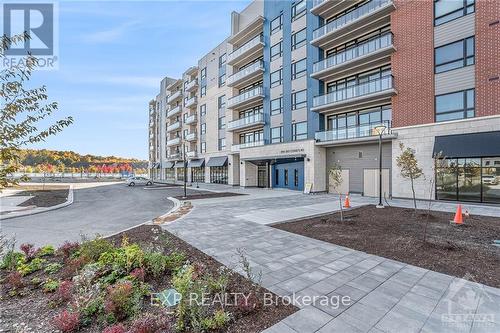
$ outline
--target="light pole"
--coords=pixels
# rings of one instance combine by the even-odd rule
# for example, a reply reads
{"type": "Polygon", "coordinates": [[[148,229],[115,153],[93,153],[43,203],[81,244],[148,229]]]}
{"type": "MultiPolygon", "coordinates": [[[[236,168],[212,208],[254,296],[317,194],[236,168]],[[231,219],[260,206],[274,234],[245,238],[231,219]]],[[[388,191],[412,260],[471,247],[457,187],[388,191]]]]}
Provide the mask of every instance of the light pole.
{"type": "Polygon", "coordinates": [[[382,136],[386,128],[385,124],[381,124],[377,126],[374,129],[379,136],[379,180],[378,184],[379,188],[379,202],[377,206],[375,207],[380,208],[384,208],[382,201],[382,136]]]}
{"type": "Polygon", "coordinates": [[[184,194],[183,199],[186,199],[187,197],[187,170],[186,155],[185,142],[183,139],[182,143],[183,159],[183,180],[184,194]]]}

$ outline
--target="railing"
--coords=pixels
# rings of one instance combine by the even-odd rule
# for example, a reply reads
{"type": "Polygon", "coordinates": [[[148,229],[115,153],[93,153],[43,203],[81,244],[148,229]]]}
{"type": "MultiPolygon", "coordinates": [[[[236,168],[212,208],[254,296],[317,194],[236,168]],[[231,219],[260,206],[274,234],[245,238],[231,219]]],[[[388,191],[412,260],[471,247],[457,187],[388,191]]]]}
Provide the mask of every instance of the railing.
{"type": "Polygon", "coordinates": [[[168,97],[167,102],[169,103],[178,98],[182,93],[179,89],[178,91],[177,91],[168,97]]]}
{"type": "Polygon", "coordinates": [[[188,141],[192,141],[196,139],[196,132],[191,132],[193,133],[188,133],[185,137],[186,140],[188,141]]]}
{"type": "Polygon", "coordinates": [[[361,17],[379,9],[392,2],[392,0],[372,0],[348,13],[332,21],[313,31],[313,39],[317,39],[346,25],[354,21],[355,21],[361,17]]]}
{"type": "Polygon", "coordinates": [[[263,140],[259,141],[257,141],[244,143],[233,145],[231,148],[232,151],[238,151],[241,149],[254,147],[261,146],[265,145],[265,141],[263,140]]]}
{"type": "Polygon", "coordinates": [[[187,157],[196,157],[197,155],[197,151],[193,150],[191,151],[187,151],[186,154],[187,157]]]}
{"type": "Polygon", "coordinates": [[[313,8],[321,4],[326,1],[330,1],[328,0],[313,0],[312,2],[312,6],[313,8]]]}
{"type": "Polygon", "coordinates": [[[192,88],[196,86],[197,86],[198,82],[197,79],[194,79],[190,81],[186,84],[185,89],[187,91],[188,91],[192,88]]]}
{"type": "Polygon", "coordinates": [[[181,154],[179,153],[172,153],[174,154],[170,154],[166,157],[169,159],[177,159],[181,157],[181,154]]]}
{"type": "Polygon", "coordinates": [[[258,113],[253,115],[231,121],[227,124],[228,129],[232,129],[254,124],[262,122],[264,122],[264,116],[262,113],[258,113]]]}
{"type": "Polygon", "coordinates": [[[181,139],[178,137],[167,141],[167,146],[175,145],[180,144],[181,139]]]}
{"type": "Polygon", "coordinates": [[[246,52],[260,43],[263,43],[263,37],[264,36],[260,35],[255,37],[251,40],[244,44],[240,47],[228,55],[227,60],[229,62],[240,56],[246,52]]]}
{"type": "Polygon", "coordinates": [[[320,142],[324,142],[342,140],[360,138],[380,135],[376,132],[375,128],[383,124],[386,127],[383,134],[390,134],[391,130],[391,121],[384,121],[381,123],[369,124],[363,125],[359,125],[343,128],[321,132],[316,132],[315,137],[316,141],[320,142]]]}
{"type": "Polygon", "coordinates": [[[181,124],[178,120],[177,122],[171,124],[167,126],[167,132],[178,129],[179,127],[180,129],[181,124]]]}
{"type": "Polygon", "coordinates": [[[228,77],[226,84],[229,85],[253,73],[261,69],[264,69],[263,61],[262,60],[258,60],[247,67],[239,71],[228,77]]]}
{"type": "Polygon", "coordinates": [[[197,114],[195,113],[186,118],[185,123],[185,124],[189,124],[193,123],[197,121],[197,114]]]}
{"type": "Polygon", "coordinates": [[[196,104],[197,100],[196,96],[194,96],[190,98],[185,101],[185,107],[189,107],[195,104],[196,104]]]}
{"type": "Polygon", "coordinates": [[[176,107],[172,109],[167,112],[167,117],[171,117],[171,116],[175,115],[181,111],[181,106],[180,105],[176,106],[176,107]]]}
{"type": "Polygon", "coordinates": [[[392,33],[388,32],[388,33],[381,35],[381,36],[353,46],[347,49],[314,64],[313,67],[313,72],[315,73],[323,70],[329,68],[334,67],[349,61],[377,51],[392,45],[393,37],[392,33]]]}
{"type": "Polygon", "coordinates": [[[228,99],[227,106],[229,107],[234,106],[245,101],[257,96],[262,95],[263,95],[263,89],[262,85],[252,89],[245,92],[241,94],[228,99]]]}
{"type": "Polygon", "coordinates": [[[313,107],[317,107],[339,102],[353,98],[355,98],[370,94],[388,90],[393,88],[393,79],[392,75],[384,77],[346,88],[331,92],[327,94],[314,97],[313,100],[313,107]]]}

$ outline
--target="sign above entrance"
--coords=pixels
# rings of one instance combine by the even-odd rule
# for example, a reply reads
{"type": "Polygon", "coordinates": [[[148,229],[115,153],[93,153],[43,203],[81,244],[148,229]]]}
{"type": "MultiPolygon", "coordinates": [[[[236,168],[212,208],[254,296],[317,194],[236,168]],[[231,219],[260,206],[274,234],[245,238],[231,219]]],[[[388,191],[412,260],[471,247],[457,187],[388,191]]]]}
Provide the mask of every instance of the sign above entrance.
{"type": "Polygon", "coordinates": [[[281,149],[280,154],[288,154],[299,153],[304,152],[304,149],[302,148],[298,149],[292,149],[282,150],[281,149]]]}

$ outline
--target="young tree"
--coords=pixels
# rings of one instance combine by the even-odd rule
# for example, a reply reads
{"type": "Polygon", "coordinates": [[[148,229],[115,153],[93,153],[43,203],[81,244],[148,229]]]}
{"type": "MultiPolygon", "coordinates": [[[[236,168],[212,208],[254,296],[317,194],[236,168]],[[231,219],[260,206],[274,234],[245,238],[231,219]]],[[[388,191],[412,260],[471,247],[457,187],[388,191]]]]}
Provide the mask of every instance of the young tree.
{"type": "MultiPolygon", "coordinates": [[[[45,86],[37,88],[27,88],[26,85],[31,77],[32,71],[37,67],[37,59],[28,54],[24,62],[20,62],[16,65],[0,71],[0,99],[2,100],[0,118],[0,189],[18,183],[12,175],[20,168],[19,157],[21,147],[43,141],[48,137],[61,131],[73,122],[72,116],[59,120],[41,131],[36,125],[41,121],[48,118],[58,107],[57,102],[47,102],[48,98],[45,86]]],[[[2,36],[0,44],[0,60],[5,59],[5,53],[11,46],[29,39],[29,35],[25,33],[14,37],[2,36]]]]}
{"type": "Polygon", "coordinates": [[[414,181],[419,178],[423,175],[423,170],[419,167],[417,159],[415,155],[415,151],[411,148],[406,146],[402,143],[400,143],[401,155],[397,156],[396,159],[397,165],[400,170],[400,173],[403,178],[410,179],[413,198],[415,213],[417,209],[416,197],[414,185],[414,181]]]}
{"type": "Polygon", "coordinates": [[[342,171],[341,166],[335,163],[329,170],[329,179],[330,183],[339,197],[340,213],[342,223],[344,220],[343,208],[342,201],[342,196],[340,191],[340,187],[343,181],[342,176],[342,171]]]}
{"type": "Polygon", "coordinates": [[[442,181],[448,167],[446,157],[440,152],[432,157],[434,162],[432,169],[432,174],[430,175],[429,186],[429,197],[425,224],[424,228],[423,241],[425,244],[427,240],[427,233],[428,227],[431,211],[433,201],[432,197],[436,187],[435,186],[439,179],[442,184],[442,181]]]}

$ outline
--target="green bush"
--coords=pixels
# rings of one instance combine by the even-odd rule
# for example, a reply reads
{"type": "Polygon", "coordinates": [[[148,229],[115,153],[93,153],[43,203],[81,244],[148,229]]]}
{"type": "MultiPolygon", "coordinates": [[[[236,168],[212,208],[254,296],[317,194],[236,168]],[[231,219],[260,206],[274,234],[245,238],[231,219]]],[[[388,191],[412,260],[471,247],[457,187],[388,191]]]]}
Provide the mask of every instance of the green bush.
{"type": "Polygon", "coordinates": [[[116,320],[120,321],[128,317],[134,316],[140,310],[140,303],[142,296],[139,290],[135,288],[131,282],[122,282],[108,287],[107,294],[107,298],[105,304],[105,310],[106,314],[111,315],[116,320]]]}
{"type": "Polygon", "coordinates": [[[80,309],[81,321],[82,325],[85,326],[90,325],[92,322],[94,317],[98,316],[103,313],[104,309],[104,303],[102,297],[98,297],[96,298],[91,300],[84,306],[80,309]]]}
{"type": "Polygon", "coordinates": [[[46,292],[55,292],[58,288],[60,283],[58,281],[50,279],[48,279],[43,285],[43,291],[46,292]]]}
{"type": "Polygon", "coordinates": [[[230,319],[230,315],[223,310],[217,310],[213,315],[212,317],[202,319],[201,324],[203,330],[217,330],[222,328],[227,325],[230,319]]]}
{"type": "Polygon", "coordinates": [[[93,262],[97,261],[103,253],[111,252],[116,248],[109,241],[100,237],[98,237],[92,240],[87,240],[82,243],[78,252],[78,256],[81,257],[86,258],[88,261],[93,262]]]}
{"type": "Polygon", "coordinates": [[[44,271],[49,274],[53,274],[59,271],[62,267],[62,265],[58,263],[50,263],[45,267],[44,271]]]}
{"type": "Polygon", "coordinates": [[[144,260],[146,268],[146,271],[156,277],[160,276],[167,271],[176,272],[182,267],[185,261],[185,256],[180,253],[173,253],[168,256],[158,252],[146,252],[145,255],[144,260]]]}
{"type": "Polygon", "coordinates": [[[54,254],[55,252],[55,250],[53,246],[51,245],[47,245],[42,247],[37,251],[36,256],[38,257],[49,256],[54,254]]]}
{"type": "Polygon", "coordinates": [[[99,258],[98,263],[104,266],[111,267],[115,271],[125,274],[136,268],[142,267],[144,263],[144,253],[142,249],[136,244],[133,244],[122,247],[113,249],[109,251],[102,253],[99,258]]]}
{"type": "Polygon", "coordinates": [[[20,252],[10,251],[5,254],[5,255],[0,265],[0,269],[12,270],[16,269],[16,267],[20,261],[25,262],[26,260],[25,255],[20,252]]]}
{"type": "Polygon", "coordinates": [[[42,269],[43,265],[46,261],[47,260],[39,258],[35,258],[26,264],[26,259],[18,261],[17,270],[23,276],[25,276],[41,269],[42,269]]]}

